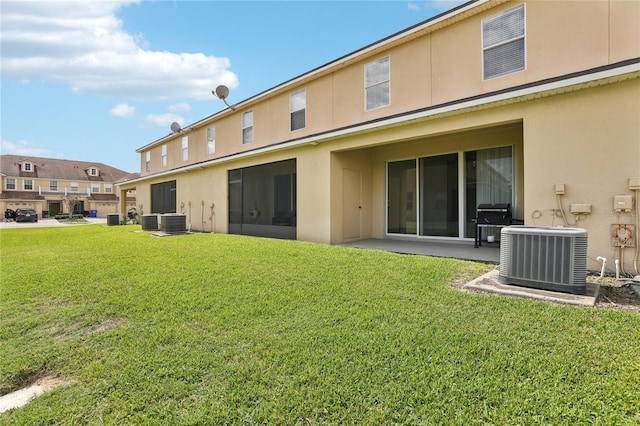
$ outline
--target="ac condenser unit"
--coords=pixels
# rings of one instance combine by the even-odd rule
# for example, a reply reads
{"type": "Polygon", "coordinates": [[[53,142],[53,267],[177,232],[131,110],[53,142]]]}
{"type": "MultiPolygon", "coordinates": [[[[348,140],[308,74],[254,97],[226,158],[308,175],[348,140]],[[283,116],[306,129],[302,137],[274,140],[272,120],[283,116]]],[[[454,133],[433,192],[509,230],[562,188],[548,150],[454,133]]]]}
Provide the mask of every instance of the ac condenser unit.
{"type": "Polygon", "coordinates": [[[186,233],[186,215],[180,214],[162,214],[160,222],[160,230],[163,232],[172,234],[175,233],[186,233]]]}
{"type": "Polygon", "coordinates": [[[158,218],[159,220],[159,215],[155,214],[144,214],[146,215],[142,215],[142,220],[141,224],[142,226],[142,230],[149,231],[155,231],[160,230],[158,218]]]}
{"type": "Polygon", "coordinates": [[[533,227],[529,226],[510,226],[501,229],[501,237],[499,279],[501,283],[582,295],[586,294],[587,233],[585,229],[577,228],[533,227]]]}

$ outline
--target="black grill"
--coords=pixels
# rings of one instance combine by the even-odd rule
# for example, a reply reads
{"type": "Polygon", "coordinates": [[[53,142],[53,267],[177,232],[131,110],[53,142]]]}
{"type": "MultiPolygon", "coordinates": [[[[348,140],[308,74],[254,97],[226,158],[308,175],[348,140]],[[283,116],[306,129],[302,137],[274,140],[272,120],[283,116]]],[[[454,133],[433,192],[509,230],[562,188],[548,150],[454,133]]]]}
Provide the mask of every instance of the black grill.
{"type": "Polygon", "coordinates": [[[511,213],[510,204],[479,204],[477,210],[477,225],[500,225],[507,226],[511,224],[511,213]]]}

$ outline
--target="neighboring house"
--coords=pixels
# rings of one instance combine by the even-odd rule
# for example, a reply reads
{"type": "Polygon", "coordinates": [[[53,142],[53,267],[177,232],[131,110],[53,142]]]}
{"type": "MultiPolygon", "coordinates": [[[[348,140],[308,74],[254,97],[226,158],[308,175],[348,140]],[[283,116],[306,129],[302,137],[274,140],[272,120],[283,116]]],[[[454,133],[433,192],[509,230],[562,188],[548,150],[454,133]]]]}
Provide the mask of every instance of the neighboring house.
{"type": "Polygon", "coordinates": [[[600,269],[596,257],[620,258],[629,269],[638,251],[620,246],[611,233],[620,224],[637,229],[640,158],[640,1],[473,1],[332,61],[137,149],[141,156],[141,176],[118,186],[123,191],[135,189],[144,213],[184,213],[193,230],[297,239],[331,244],[366,238],[400,238],[473,242],[477,205],[485,203],[510,203],[515,218],[523,219],[526,225],[583,227],[589,231],[588,268],[600,269]],[[628,208],[618,209],[621,194],[628,208]]]}
{"type": "MultiPolygon", "coordinates": [[[[23,208],[34,208],[41,217],[53,217],[59,213],[68,213],[70,205],[76,213],[89,215],[94,209],[96,216],[104,217],[109,213],[116,213],[121,210],[120,201],[114,184],[125,179],[130,179],[140,176],[99,163],[15,155],[0,155],[0,210],[23,208]]],[[[127,207],[136,207],[135,191],[124,191],[127,207]]]]}

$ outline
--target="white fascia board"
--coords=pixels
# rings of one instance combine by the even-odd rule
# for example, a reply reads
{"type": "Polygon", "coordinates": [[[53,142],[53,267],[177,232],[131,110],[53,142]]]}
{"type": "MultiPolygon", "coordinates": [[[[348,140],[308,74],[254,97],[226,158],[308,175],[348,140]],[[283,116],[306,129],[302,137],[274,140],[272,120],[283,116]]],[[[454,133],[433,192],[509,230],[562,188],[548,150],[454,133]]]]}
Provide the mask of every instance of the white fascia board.
{"type": "MultiPolygon", "coordinates": [[[[487,96],[476,97],[467,101],[456,102],[419,112],[404,114],[388,119],[384,119],[370,123],[350,127],[275,145],[271,145],[256,149],[209,161],[138,178],[121,183],[123,184],[134,183],[169,175],[192,171],[223,163],[311,144],[318,144],[328,140],[344,137],[363,132],[430,118],[442,115],[490,106],[490,105],[553,92],[571,87],[622,76],[626,74],[640,73],[640,63],[634,63],[617,68],[581,75],[574,77],[550,82],[487,96]]],[[[634,77],[639,78],[640,74],[634,77]]]]}

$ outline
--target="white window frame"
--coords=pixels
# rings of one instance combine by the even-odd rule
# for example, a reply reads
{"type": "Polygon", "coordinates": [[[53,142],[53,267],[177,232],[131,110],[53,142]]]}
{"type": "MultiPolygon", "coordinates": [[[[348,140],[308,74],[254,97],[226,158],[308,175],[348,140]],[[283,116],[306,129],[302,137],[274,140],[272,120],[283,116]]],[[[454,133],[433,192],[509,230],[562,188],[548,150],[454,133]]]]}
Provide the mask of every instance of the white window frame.
{"type": "Polygon", "coordinates": [[[93,176],[97,176],[99,175],[98,170],[97,168],[93,167],[91,167],[90,170],[90,175],[93,176]]]}
{"type": "Polygon", "coordinates": [[[213,154],[215,153],[216,145],[216,127],[214,126],[209,126],[207,129],[207,154],[213,154]]]}
{"type": "Polygon", "coordinates": [[[58,190],[58,184],[57,180],[51,180],[49,184],[49,190],[53,192],[57,192],[58,190]]]}
{"type": "Polygon", "coordinates": [[[182,160],[183,162],[188,161],[189,153],[189,143],[188,136],[183,136],[181,142],[181,152],[182,160]]]}
{"type": "Polygon", "coordinates": [[[91,193],[99,193],[100,191],[100,184],[98,183],[92,183],[91,186],[91,193]]]}
{"type": "Polygon", "coordinates": [[[71,182],[70,187],[70,192],[74,193],[78,193],[79,191],[79,186],[77,182],[71,182]]]}
{"type": "Polygon", "coordinates": [[[151,171],[151,155],[150,151],[147,151],[145,154],[145,170],[147,171],[151,171]]]}
{"type": "Polygon", "coordinates": [[[26,172],[32,172],[33,170],[32,163],[30,162],[25,162],[23,165],[23,170],[26,172]]]}
{"type": "Polygon", "coordinates": [[[253,142],[253,111],[252,110],[242,113],[242,144],[247,144],[253,142]]]}
{"type": "Polygon", "coordinates": [[[167,146],[165,143],[161,148],[161,163],[162,167],[167,167],[168,162],[167,151],[167,146]]]}
{"type": "Polygon", "coordinates": [[[290,130],[293,131],[302,129],[306,128],[306,89],[302,89],[291,94],[290,95],[290,130]],[[302,110],[303,116],[302,126],[294,128],[294,113],[300,113],[302,110]]]}
{"type": "Polygon", "coordinates": [[[482,66],[483,80],[488,80],[502,76],[525,70],[527,67],[527,59],[526,36],[527,31],[526,18],[526,5],[524,3],[516,7],[506,10],[499,14],[495,15],[483,20],[481,26],[482,60],[482,66]],[[488,52],[498,48],[521,42],[523,43],[522,56],[522,66],[487,75],[487,64],[489,60],[487,56],[488,52]],[[522,33],[512,35],[490,42],[484,39],[487,31],[488,24],[501,19],[503,20],[508,19],[509,16],[519,12],[521,9],[523,16],[522,29],[522,33]]]}
{"type": "Polygon", "coordinates": [[[106,183],[104,183],[104,193],[113,193],[113,189],[112,184],[106,183]]]}
{"type": "Polygon", "coordinates": [[[364,95],[365,111],[370,111],[390,105],[391,101],[390,80],[390,56],[386,56],[375,61],[365,64],[364,69],[364,95]],[[375,102],[373,95],[383,93],[382,100],[375,102]],[[383,72],[378,76],[374,75],[378,68],[381,68],[383,72]],[[386,103],[384,97],[385,93],[386,95],[386,103]],[[380,67],[386,67],[386,70],[380,67]]]}
{"type": "Polygon", "coordinates": [[[11,177],[7,177],[5,183],[5,189],[8,190],[16,190],[16,178],[11,177]]]}
{"type": "Polygon", "coordinates": [[[34,183],[33,179],[24,179],[23,182],[23,190],[26,191],[33,191],[34,189],[34,183]]]}

